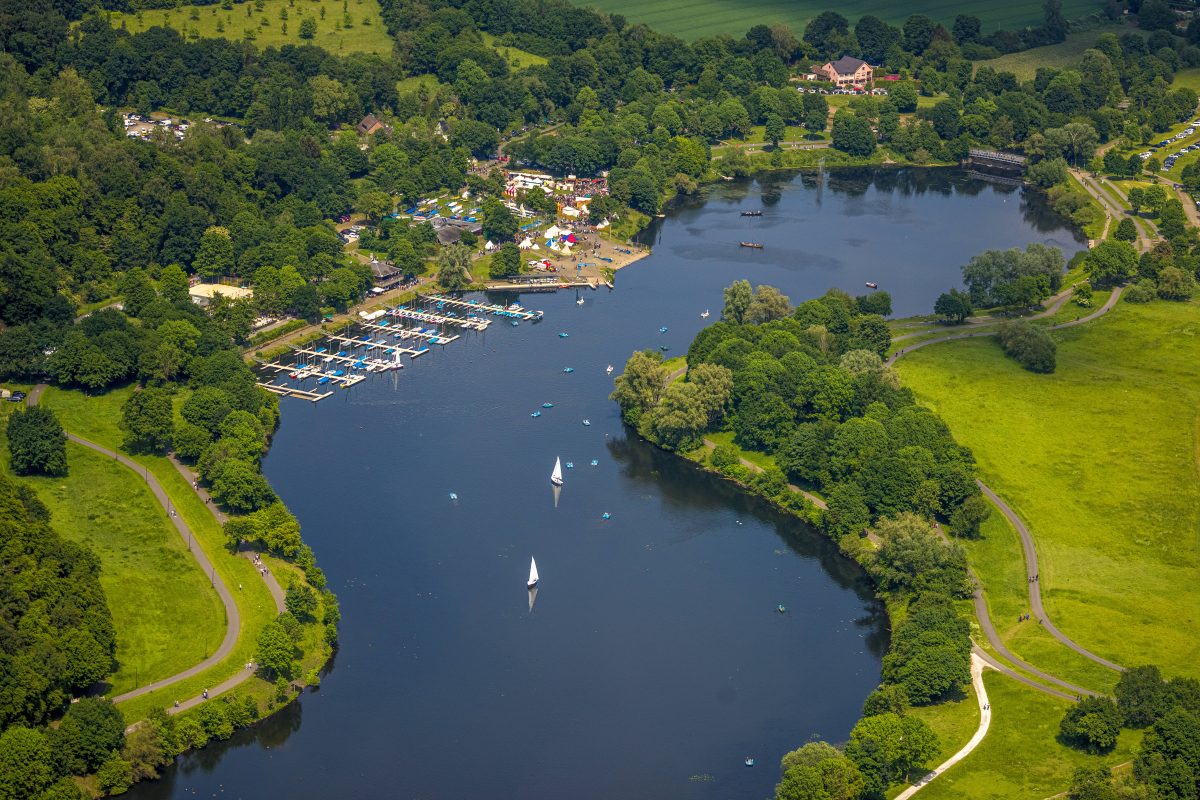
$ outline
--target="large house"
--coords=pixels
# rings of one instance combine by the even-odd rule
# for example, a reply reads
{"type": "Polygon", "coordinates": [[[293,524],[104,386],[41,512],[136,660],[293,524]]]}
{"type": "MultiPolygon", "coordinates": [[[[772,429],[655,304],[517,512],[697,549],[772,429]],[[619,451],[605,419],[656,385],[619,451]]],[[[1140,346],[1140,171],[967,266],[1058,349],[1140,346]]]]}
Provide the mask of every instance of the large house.
{"type": "Polygon", "coordinates": [[[835,61],[826,63],[817,72],[841,88],[848,88],[854,86],[865,86],[873,80],[873,68],[862,60],[848,56],[844,56],[835,61]]]}

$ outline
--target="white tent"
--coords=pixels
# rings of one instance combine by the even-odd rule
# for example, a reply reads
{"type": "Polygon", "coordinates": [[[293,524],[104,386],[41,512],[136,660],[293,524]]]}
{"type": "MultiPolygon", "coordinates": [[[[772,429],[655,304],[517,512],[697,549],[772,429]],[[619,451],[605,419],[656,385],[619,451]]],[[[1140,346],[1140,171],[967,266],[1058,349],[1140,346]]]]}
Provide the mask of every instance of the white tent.
{"type": "Polygon", "coordinates": [[[521,249],[530,249],[536,247],[527,235],[520,243],[518,246],[521,249]]]}
{"type": "Polygon", "coordinates": [[[572,255],[571,248],[569,244],[564,243],[561,250],[562,254],[567,256],[572,255]]]}
{"type": "Polygon", "coordinates": [[[560,250],[559,246],[557,242],[552,242],[547,246],[552,250],[557,252],[560,250]]]}
{"type": "Polygon", "coordinates": [[[599,230],[608,227],[609,223],[606,219],[595,226],[599,230]]]}
{"type": "Polygon", "coordinates": [[[544,234],[547,239],[555,239],[559,236],[563,234],[563,230],[554,225],[552,225],[544,234]]]}
{"type": "Polygon", "coordinates": [[[569,206],[564,206],[562,210],[562,214],[567,217],[573,218],[577,218],[582,214],[579,210],[573,207],[569,206]]]}
{"type": "Polygon", "coordinates": [[[490,251],[496,248],[496,245],[490,240],[485,243],[485,250],[490,251]]]}

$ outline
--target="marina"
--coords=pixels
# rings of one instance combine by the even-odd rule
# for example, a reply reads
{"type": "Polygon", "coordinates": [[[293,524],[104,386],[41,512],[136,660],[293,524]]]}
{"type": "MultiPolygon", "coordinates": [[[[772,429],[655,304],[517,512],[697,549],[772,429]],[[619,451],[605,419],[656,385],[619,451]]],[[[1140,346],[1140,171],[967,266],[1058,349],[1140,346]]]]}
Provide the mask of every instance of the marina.
{"type": "MultiPolygon", "coordinates": [[[[372,340],[368,335],[356,338],[341,335],[327,334],[328,338],[332,341],[340,342],[354,348],[362,347],[367,350],[375,350],[382,354],[391,355],[395,353],[407,354],[414,358],[418,357],[428,351],[428,348],[417,350],[397,346],[385,340],[372,340]]],[[[315,351],[301,351],[323,356],[323,358],[337,360],[344,362],[348,360],[356,364],[364,358],[358,357],[332,355],[315,351]]]]}
{"type": "Polygon", "coordinates": [[[408,319],[429,324],[443,325],[456,325],[465,329],[483,331],[491,324],[491,320],[485,318],[449,316],[412,309],[402,305],[396,308],[388,310],[387,314],[400,319],[408,319]]]}
{"type": "Polygon", "coordinates": [[[432,344],[447,345],[459,338],[459,334],[446,335],[442,333],[419,328],[406,328],[399,325],[390,325],[386,319],[381,322],[361,322],[357,323],[360,327],[392,335],[402,340],[412,338],[424,340],[432,344]]]}
{"type": "Polygon", "coordinates": [[[508,306],[485,303],[481,301],[472,301],[440,295],[432,295],[427,297],[418,295],[418,299],[435,304],[440,308],[446,306],[464,309],[474,312],[480,311],[491,314],[524,320],[533,320],[542,319],[543,311],[530,311],[515,303],[508,306]]]}

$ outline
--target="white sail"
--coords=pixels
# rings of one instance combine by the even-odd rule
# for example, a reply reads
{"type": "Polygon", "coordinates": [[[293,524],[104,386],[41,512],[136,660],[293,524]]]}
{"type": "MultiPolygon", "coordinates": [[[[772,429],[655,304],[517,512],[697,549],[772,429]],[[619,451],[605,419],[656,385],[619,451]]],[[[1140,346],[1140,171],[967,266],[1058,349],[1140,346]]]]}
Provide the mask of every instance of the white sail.
{"type": "Polygon", "coordinates": [[[560,458],[556,458],[556,462],[551,475],[551,482],[555,485],[560,487],[563,483],[561,462],[560,458]]]}
{"type": "Polygon", "coordinates": [[[535,559],[531,558],[531,567],[527,586],[531,589],[537,585],[539,578],[535,559]]]}

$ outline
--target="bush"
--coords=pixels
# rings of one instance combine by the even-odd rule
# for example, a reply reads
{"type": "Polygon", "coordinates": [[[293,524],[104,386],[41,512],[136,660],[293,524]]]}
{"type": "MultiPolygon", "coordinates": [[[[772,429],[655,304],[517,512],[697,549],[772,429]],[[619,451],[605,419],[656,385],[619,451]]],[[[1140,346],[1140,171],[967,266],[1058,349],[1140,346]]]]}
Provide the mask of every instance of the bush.
{"type": "Polygon", "coordinates": [[[115,750],[110,756],[100,767],[96,774],[98,786],[107,794],[116,795],[127,791],[132,784],[133,780],[131,763],[122,759],[115,750]]]}
{"type": "Polygon", "coordinates": [[[1128,217],[1123,217],[1119,223],[1113,235],[1115,239],[1128,242],[1134,242],[1137,238],[1137,233],[1136,226],[1132,219],[1128,217]]]}
{"type": "Polygon", "coordinates": [[[1155,281],[1147,278],[1141,280],[1127,288],[1123,294],[1123,298],[1126,302],[1133,303],[1149,303],[1157,297],[1158,289],[1157,285],[1155,281]]]}
{"type": "Polygon", "coordinates": [[[886,713],[892,713],[903,716],[907,711],[911,704],[906,691],[903,686],[894,684],[882,684],[871,693],[864,702],[862,713],[863,717],[874,716],[886,713]]]}
{"type": "Polygon", "coordinates": [[[1005,352],[1027,370],[1038,373],[1053,373],[1056,366],[1056,344],[1046,330],[1025,320],[1004,321],[999,327],[999,341],[1005,352]]]}
{"type": "Polygon", "coordinates": [[[723,472],[729,467],[739,463],[739,456],[738,451],[734,446],[727,444],[719,444],[713,450],[710,455],[710,463],[714,468],[723,472]]]}
{"type": "Polygon", "coordinates": [[[1157,283],[1157,295],[1164,299],[1181,301],[1190,299],[1196,289],[1195,280],[1192,275],[1174,266],[1163,267],[1159,272],[1157,283]]]}
{"type": "Polygon", "coordinates": [[[1107,752],[1115,746],[1121,728],[1122,716],[1114,701],[1107,697],[1087,697],[1068,709],[1060,724],[1060,733],[1063,739],[1075,746],[1094,752],[1107,752]]]}
{"type": "Polygon", "coordinates": [[[951,513],[949,524],[950,531],[953,535],[965,538],[978,538],[980,534],[980,527],[990,514],[991,510],[990,506],[981,495],[973,495],[951,513]]]}

